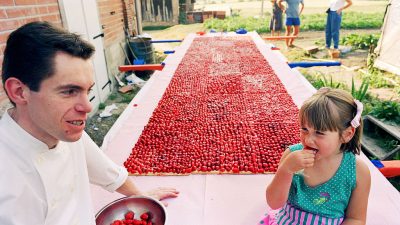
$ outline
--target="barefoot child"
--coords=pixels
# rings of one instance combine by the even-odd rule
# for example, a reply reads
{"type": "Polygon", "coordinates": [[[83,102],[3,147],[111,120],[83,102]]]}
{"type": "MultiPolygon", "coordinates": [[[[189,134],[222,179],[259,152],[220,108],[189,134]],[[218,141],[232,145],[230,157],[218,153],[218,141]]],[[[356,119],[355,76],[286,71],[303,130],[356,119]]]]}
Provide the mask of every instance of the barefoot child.
{"type": "Polygon", "coordinates": [[[362,130],[361,114],[363,107],[362,103],[355,99],[348,93],[342,90],[326,88],[322,88],[304,103],[299,111],[300,133],[301,143],[289,146],[283,154],[276,174],[265,192],[268,205],[273,209],[260,224],[334,224],[365,224],[371,178],[368,167],[355,155],[360,153],[360,138],[362,130]]]}
{"type": "MultiPolygon", "coordinates": [[[[286,36],[296,36],[299,34],[300,26],[300,16],[304,8],[304,4],[303,0],[279,0],[278,3],[279,6],[286,15],[286,36]],[[281,2],[286,1],[287,5],[286,9],[281,2]],[[293,34],[292,31],[292,27],[293,29],[293,34]]],[[[290,38],[292,39],[286,39],[286,44],[287,48],[292,47],[293,47],[294,38],[290,38]]]]}
{"type": "Polygon", "coordinates": [[[271,36],[275,36],[275,32],[277,32],[277,35],[280,36],[280,32],[282,29],[282,11],[277,2],[277,0],[271,0],[272,6],[272,14],[271,18],[270,23],[271,36]]]}

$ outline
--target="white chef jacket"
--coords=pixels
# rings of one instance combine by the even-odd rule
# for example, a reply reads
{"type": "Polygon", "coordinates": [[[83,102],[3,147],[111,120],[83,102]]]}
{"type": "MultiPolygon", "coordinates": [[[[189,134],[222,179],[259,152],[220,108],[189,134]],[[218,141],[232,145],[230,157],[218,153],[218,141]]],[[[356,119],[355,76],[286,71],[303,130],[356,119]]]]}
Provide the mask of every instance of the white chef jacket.
{"type": "Polygon", "coordinates": [[[330,0],[330,10],[332,11],[336,11],[344,6],[346,2],[345,0],[330,0]]]}
{"type": "Polygon", "coordinates": [[[123,184],[127,178],[128,174],[125,168],[118,166],[108,158],[104,154],[85,132],[77,142],[64,142],[60,141],[54,149],[49,149],[47,145],[32,136],[23,129],[5,112],[0,121],[0,225],[21,225],[25,224],[36,225],[71,225],[75,224],[88,225],[95,224],[94,214],[92,206],[89,183],[96,184],[111,192],[115,190],[123,184]]]}

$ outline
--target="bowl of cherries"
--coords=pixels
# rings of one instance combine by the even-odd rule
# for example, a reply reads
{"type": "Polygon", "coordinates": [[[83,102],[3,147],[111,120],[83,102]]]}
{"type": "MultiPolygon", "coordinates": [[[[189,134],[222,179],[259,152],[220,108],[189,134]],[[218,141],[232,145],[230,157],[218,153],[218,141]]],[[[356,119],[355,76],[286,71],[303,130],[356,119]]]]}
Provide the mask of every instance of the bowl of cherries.
{"type": "Polygon", "coordinates": [[[101,209],[96,215],[96,225],[165,225],[167,217],[166,210],[163,204],[159,201],[153,198],[145,196],[133,196],[131,197],[126,197],[118,199],[108,204],[101,209]]]}

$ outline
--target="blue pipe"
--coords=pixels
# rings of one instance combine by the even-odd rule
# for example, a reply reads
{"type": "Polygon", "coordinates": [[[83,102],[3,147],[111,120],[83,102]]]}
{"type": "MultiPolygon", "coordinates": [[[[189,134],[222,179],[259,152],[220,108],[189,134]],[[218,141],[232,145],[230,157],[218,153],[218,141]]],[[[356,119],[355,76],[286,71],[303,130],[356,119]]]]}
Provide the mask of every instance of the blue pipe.
{"type": "Polygon", "coordinates": [[[171,54],[175,53],[175,50],[168,50],[164,51],[164,54],[171,54]]]}
{"type": "Polygon", "coordinates": [[[333,66],[340,66],[341,64],[341,62],[339,61],[334,61],[330,62],[294,62],[288,63],[289,67],[292,68],[297,67],[301,67],[306,68],[316,66],[328,66],[326,67],[333,66]]]}
{"type": "Polygon", "coordinates": [[[182,40],[151,40],[150,43],[163,43],[178,42],[182,42],[182,40]]]}

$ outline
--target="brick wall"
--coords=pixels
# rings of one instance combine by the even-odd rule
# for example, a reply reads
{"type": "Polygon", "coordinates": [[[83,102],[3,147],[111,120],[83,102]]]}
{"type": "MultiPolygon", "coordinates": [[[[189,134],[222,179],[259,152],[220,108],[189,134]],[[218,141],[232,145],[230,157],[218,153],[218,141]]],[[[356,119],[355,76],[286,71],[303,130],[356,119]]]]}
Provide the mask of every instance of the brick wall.
{"type": "Polygon", "coordinates": [[[104,34],[104,48],[107,65],[108,73],[111,77],[115,75],[119,75],[118,66],[125,64],[125,56],[120,45],[121,42],[124,46],[126,54],[129,54],[129,51],[126,47],[126,37],[124,29],[127,29],[127,32],[131,35],[136,34],[137,26],[136,27],[134,0],[97,0],[101,27],[104,34]]]}
{"type": "MultiPolygon", "coordinates": [[[[10,33],[17,28],[29,22],[36,21],[51,21],[61,26],[61,19],[58,2],[57,0],[0,0],[0,72],[2,66],[4,51],[6,45],[6,41],[10,33]]],[[[2,83],[0,83],[0,105],[7,103],[7,98],[2,86],[2,83]]]]}
{"type": "Polygon", "coordinates": [[[131,25],[135,24],[134,20],[134,9],[133,0],[97,0],[100,18],[100,22],[105,36],[104,39],[104,44],[105,48],[109,47],[109,46],[125,39],[124,28],[128,28],[130,33],[137,29],[131,25]]]}

